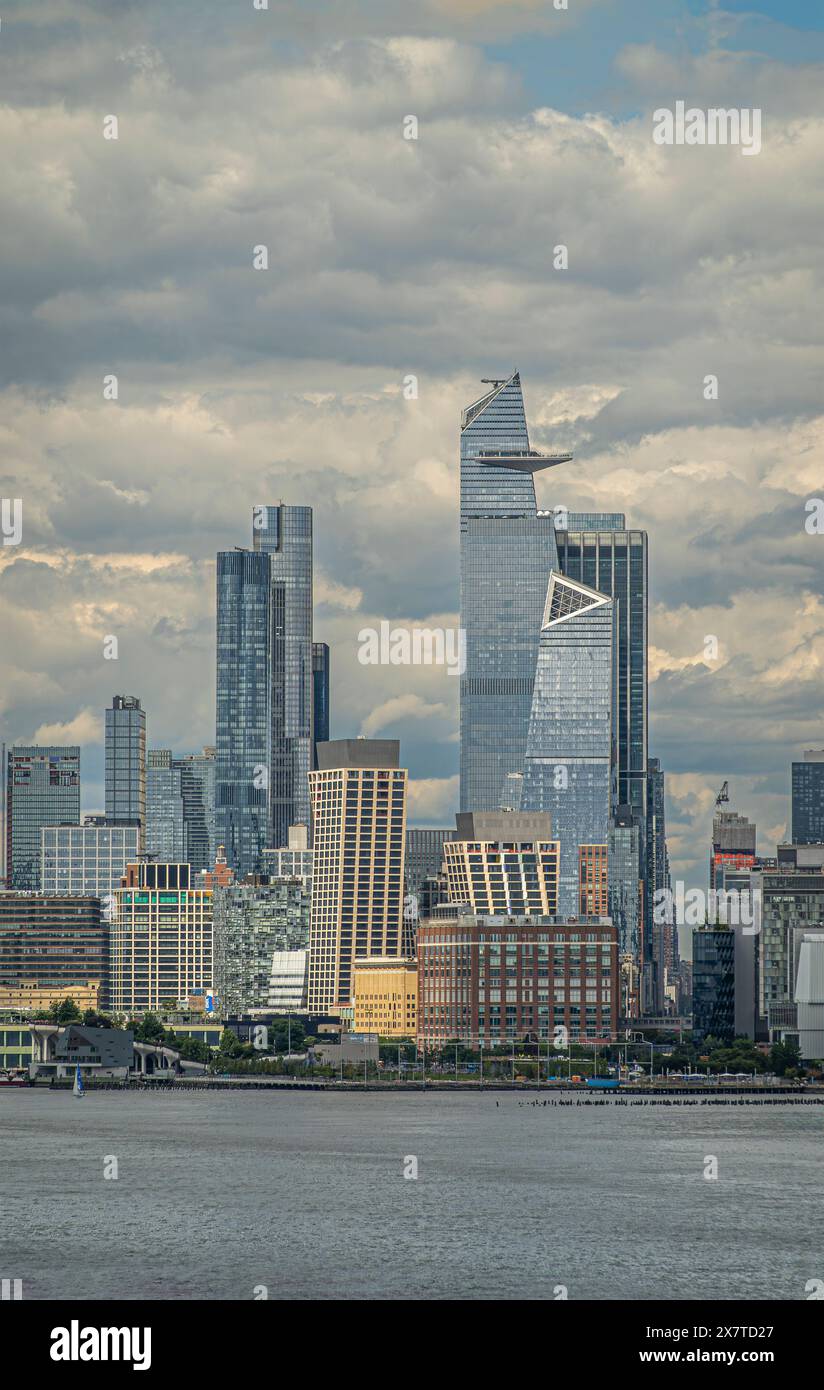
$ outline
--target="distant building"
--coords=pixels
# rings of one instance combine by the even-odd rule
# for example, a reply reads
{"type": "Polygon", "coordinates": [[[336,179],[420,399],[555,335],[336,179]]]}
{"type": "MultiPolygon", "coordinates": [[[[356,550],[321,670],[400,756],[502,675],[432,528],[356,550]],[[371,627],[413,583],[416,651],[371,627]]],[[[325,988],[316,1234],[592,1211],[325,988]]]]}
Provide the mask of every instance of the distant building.
{"type": "Polygon", "coordinates": [[[309,937],[309,888],[301,878],[261,879],[257,881],[235,883],[216,889],[213,900],[215,966],[214,985],[221,1013],[240,1014],[269,1007],[298,1009],[306,1007],[305,986],[309,937]]]}
{"type": "Polygon", "coordinates": [[[578,846],[579,860],[578,889],[578,904],[577,915],[582,916],[605,916],[609,914],[608,871],[608,853],[607,844],[582,844],[578,846]]]}
{"type": "Polygon", "coordinates": [[[301,878],[311,890],[313,862],[313,852],[308,846],[308,827],[304,825],[289,826],[288,835],[288,846],[280,848],[264,849],[262,857],[264,874],[270,878],[301,878]]]}
{"type": "Polygon", "coordinates": [[[75,894],[107,898],[119,888],[127,865],[136,861],[140,851],[140,826],[110,825],[103,817],[86,817],[79,827],[51,826],[41,827],[41,884],[43,892],[54,894],[75,894]]]}
{"type": "Polygon", "coordinates": [[[643,820],[627,805],[619,805],[610,824],[607,849],[608,869],[608,913],[617,927],[621,954],[631,954],[640,970],[643,963],[643,820]]]}
{"type": "Polygon", "coordinates": [[[320,642],[312,642],[313,699],[313,769],[317,769],[317,743],[330,741],[330,650],[328,644],[320,642]]]}
{"type": "Polygon", "coordinates": [[[195,873],[210,867],[216,853],[214,822],[215,757],[213,748],[205,748],[202,753],[174,759],[170,750],[150,750],[148,754],[145,849],[163,862],[188,862],[195,873]]]}
{"type": "Polygon", "coordinates": [[[311,1013],[325,1013],[351,1007],[355,958],[402,955],[403,901],[407,771],[400,768],[398,740],[341,739],[318,745],[318,769],[310,774],[313,821],[314,859],[310,931],[309,1008],[311,1013]]]}
{"type": "Polygon", "coordinates": [[[697,1039],[703,1040],[706,1036],[729,1042],[735,1035],[735,933],[730,927],[705,926],[694,929],[692,938],[693,1012],[693,1030],[697,1039]]]}
{"type": "Polygon", "coordinates": [[[139,699],[133,696],[115,695],[111,707],[105,710],[105,808],[107,821],[111,824],[139,825],[145,831],[146,813],[146,714],[139,699]]]}
{"type": "Polygon", "coordinates": [[[124,886],[117,890],[110,934],[109,973],[109,1008],[133,1016],[181,1001],[200,992],[212,992],[213,980],[212,892],[191,886],[191,871],[188,864],[164,864],[145,861],[128,866],[124,886]]]}
{"type": "Polygon", "coordinates": [[[276,950],[272,956],[269,988],[268,1007],[277,1014],[303,1011],[306,1007],[308,968],[308,950],[276,950]]]}
{"type": "Polygon", "coordinates": [[[99,897],[7,892],[0,892],[0,988],[6,991],[7,1006],[21,1008],[37,999],[37,1008],[70,997],[88,1007],[97,1007],[105,995],[108,971],[109,926],[102,913],[99,897]]]}
{"type": "Polygon", "coordinates": [[[768,1021],[777,1007],[792,1003],[794,997],[797,965],[796,946],[805,932],[824,929],[824,873],[817,869],[783,867],[777,871],[763,870],[752,874],[753,887],[760,892],[760,931],[757,938],[759,957],[759,1013],[762,1020],[768,1021]]]}
{"type": "Polygon", "coordinates": [[[426,878],[440,874],[443,866],[445,841],[454,839],[455,833],[454,829],[412,827],[407,830],[406,839],[406,893],[419,897],[421,890],[421,886],[426,878]]]}
{"type": "Polygon", "coordinates": [[[796,845],[824,843],[824,750],[806,750],[803,761],[793,761],[791,776],[791,840],[796,845]]]}
{"type": "Polygon", "coordinates": [[[420,922],[418,932],[418,1039],[428,1045],[452,1041],[486,1045],[524,1039],[554,1040],[557,1028],[565,1028],[572,1042],[606,1042],[615,1038],[618,1022],[619,988],[617,932],[608,918],[572,919],[565,923],[543,916],[482,916],[471,914],[452,920],[420,922]]]}
{"type": "Polygon", "coordinates": [[[797,1019],[800,1055],[803,1061],[821,1061],[824,1057],[824,932],[805,932],[800,942],[794,1000],[797,1006],[797,1019]]]}
{"type": "Polygon", "coordinates": [[[416,1035],[418,976],[417,961],[392,958],[370,958],[355,961],[354,978],[354,1032],[359,1033],[372,1033],[384,1037],[400,1037],[414,1039],[416,1035]]]}
{"type": "Polygon", "coordinates": [[[745,817],[736,813],[717,810],[713,820],[713,836],[710,866],[710,889],[716,888],[716,877],[720,867],[741,869],[752,868],[755,862],[756,834],[756,826],[745,817]]]}
{"type": "Polygon", "coordinates": [[[228,864],[226,857],[224,846],[218,845],[214,864],[209,868],[201,871],[197,878],[192,877],[195,886],[211,891],[219,887],[225,887],[234,882],[235,877],[234,872],[228,864]]]}
{"type": "Polygon", "coordinates": [[[80,820],[80,746],[17,746],[5,748],[6,866],[8,888],[36,892],[40,887],[41,845],[41,827],[58,825],[78,825],[80,820]]]}
{"type": "Polygon", "coordinates": [[[553,839],[551,817],[540,813],[496,812],[477,813],[467,812],[457,814],[456,838],[444,844],[449,901],[454,904],[465,904],[472,913],[489,913],[554,915],[558,909],[559,844],[553,839]]]}
{"type": "Polygon", "coordinates": [[[558,909],[560,916],[575,916],[579,909],[579,845],[606,845],[616,785],[613,722],[615,667],[615,613],[613,600],[580,583],[551,572],[540,639],[524,770],[521,809],[548,812],[560,847],[558,909]]]}

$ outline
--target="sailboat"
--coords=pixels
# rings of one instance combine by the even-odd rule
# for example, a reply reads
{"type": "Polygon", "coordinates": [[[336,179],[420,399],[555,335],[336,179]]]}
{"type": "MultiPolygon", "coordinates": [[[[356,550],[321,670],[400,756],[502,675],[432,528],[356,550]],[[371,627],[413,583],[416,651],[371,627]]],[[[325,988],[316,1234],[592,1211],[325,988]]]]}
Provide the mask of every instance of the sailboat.
{"type": "Polygon", "coordinates": [[[79,1063],[76,1067],[73,1089],[73,1095],[76,1097],[83,1097],[85,1093],[79,1063]]]}

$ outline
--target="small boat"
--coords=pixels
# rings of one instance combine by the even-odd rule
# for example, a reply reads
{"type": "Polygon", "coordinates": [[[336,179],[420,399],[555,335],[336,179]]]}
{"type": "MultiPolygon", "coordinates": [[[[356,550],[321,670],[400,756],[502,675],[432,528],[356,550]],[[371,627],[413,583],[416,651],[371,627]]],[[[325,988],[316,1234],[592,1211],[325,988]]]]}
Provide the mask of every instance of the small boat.
{"type": "Polygon", "coordinates": [[[73,1089],[73,1095],[77,1097],[83,1097],[85,1094],[79,1063],[76,1067],[73,1089]]]}

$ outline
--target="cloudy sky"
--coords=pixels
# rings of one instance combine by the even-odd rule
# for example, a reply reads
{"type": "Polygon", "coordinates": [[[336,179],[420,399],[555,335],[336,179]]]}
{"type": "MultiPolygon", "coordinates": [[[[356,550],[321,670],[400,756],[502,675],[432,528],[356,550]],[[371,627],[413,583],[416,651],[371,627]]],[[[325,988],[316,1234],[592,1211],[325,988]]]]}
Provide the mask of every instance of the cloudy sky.
{"type": "Polygon", "coordinates": [[[789,763],[805,747],[824,747],[824,536],[806,533],[806,501],[824,495],[822,364],[824,11],[816,0],[570,0],[564,13],[550,0],[273,0],[261,11],[249,0],[23,0],[5,0],[0,27],[0,444],[0,497],[24,499],[22,543],[0,546],[0,736],[9,742],[80,742],[87,811],[102,807],[102,710],[116,691],[141,695],[148,712],[150,745],[190,751],[214,739],[214,554],[248,541],[253,503],[310,503],[315,510],[316,636],[332,645],[333,733],[397,736],[413,776],[413,817],[419,824],[450,824],[457,788],[457,681],[441,671],[359,665],[357,631],[381,621],[451,625],[457,621],[457,458],[460,409],[480,394],[479,378],[521,370],[534,444],[574,449],[575,462],[540,479],[539,505],[622,511],[650,536],[651,751],[667,768],[670,853],[677,876],[704,886],[713,799],[728,778],[735,807],[755,817],[764,854],[788,828],[789,763]],[[676,103],[762,110],[763,150],[655,145],[652,112],[676,103]],[[268,247],[269,270],[253,270],[253,247],[268,247]],[[118,636],[119,661],[104,660],[104,637],[118,636]],[[568,246],[569,269],[554,269],[553,247],[568,246]],[[118,376],[118,400],[104,400],[103,378],[118,376]],[[718,400],[704,399],[704,378],[718,376],[718,400]],[[418,377],[418,399],[404,399],[406,375],[418,377]],[[418,140],[403,139],[408,115],[418,119],[418,140]],[[104,121],[115,115],[119,138],[104,139],[104,121]],[[717,637],[718,658],[705,658],[706,636],[717,637]]]}

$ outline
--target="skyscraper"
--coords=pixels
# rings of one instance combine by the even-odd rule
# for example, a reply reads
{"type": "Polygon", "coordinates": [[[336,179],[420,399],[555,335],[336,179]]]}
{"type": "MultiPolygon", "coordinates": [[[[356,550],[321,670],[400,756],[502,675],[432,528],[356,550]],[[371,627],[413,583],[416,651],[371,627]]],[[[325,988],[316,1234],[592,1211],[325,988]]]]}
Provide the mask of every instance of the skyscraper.
{"type": "Polygon", "coordinates": [[[309,508],[278,505],[253,508],[253,549],[219,553],[217,563],[217,682],[215,839],[226,846],[227,857],[239,876],[261,871],[261,852],[266,847],[286,845],[289,825],[309,822],[308,776],[312,763],[312,732],[314,699],[312,624],[312,514],[309,508]]]}
{"type": "Polygon", "coordinates": [[[791,837],[793,844],[805,844],[824,843],[824,750],[806,750],[803,761],[792,762],[791,803],[792,824],[791,837]]]}
{"type": "Polygon", "coordinates": [[[327,643],[313,642],[313,764],[313,769],[317,768],[316,744],[329,741],[330,733],[330,650],[327,643]]]}
{"type": "Polygon", "coordinates": [[[86,816],[80,826],[51,826],[41,828],[41,892],[68,895],[91,895],[106,898],[119,888],[127,865],[136,861],[140,852],[140,830],[137,825],[109,826],[103,817],[86,816]]]}
{"type": "Polygon", "coordinates": [[[613,726],[615,650],[615,618],[613,600],[554,571],[550,577],[543,620],[526,749],[521,809],[548,812],[552,817],[553,836],[560,841],[558,912],[565,917],[576,915],[579,908],[579,846],[607,845],[609,820],[614,801],[614,737],[613,726]]]}
{"type": "Polygon", "coordinates": [[[174,759],[170,750],[149,750],[147,772],[147,800],[145,844],[146,851],[155,855],[163,862],[187,862],[195,873],[211,866],[216,848],[214,841],[214,787],[215,765],[214,749],[208,748],[199,754],[174,759]]]}
{"type": "Polygon", "coordinates": [[[644,819],[646,812],[648,746],[647,591],[648,583],[647,532],[626,529],[622,514],[568,514],[568,529],[557,531],[558,565],[563,574],[613,599],[616,611],[616,694],[615,727],[619,801],[644,819]],[[576,529],[577,522],[587,522],[587,528],[576,529]]]}
{"type": "Polygon", "coordinates": [[[270,748],[271,660],[272,646],[269,555],[265,553],[235,550],[217,555],[217,660],[215,813],[217,841],[225,846],[227,858],[239,877],[260,870],[261,851],[270,842],[268,800],[270,748]]]}
{"type": "Polygon", "coordinates": [[[105,801],[106,819],[111,824],[137,824],[144,830],[146,814],[146,715],[138,698],[133,696],[114,695],[111,708],[105,710],[105,801]]]}
{"type": "Polygon", "coordinates": [[[745,817],[735,812],[725,812],[717,808],[713,820],[712,852],[710,862],[710,888],[715,889],[717,872],[721,866],[740,869],[753,867],[755,863],[756,833],[756,826],[745,817]]]}
{"type": "Polygon", "coordinates": [[[270,563],[271,642],[270,655],[270,748],[269,845],[286,846],[289,826],[310,821],[308,776],[313,766],[312,725],[315,698],[313,636],[313,549],[312,508],[304,506],[256,506],[253,510],[253,550],[268,555],[270,563]]]}
{"type": "Polygon", "coordinates": [[[78,746],[18,746],[6,748],[5,802],[6,806],[6,862],[7,886],[12,889],[36,892],[40,886],[42,826],[80,825],[80,750],[78,746]]]}
{"type": "Polygon", "coordinates": [[[310,774],[314,836],[314,857],[310,928],[308,1000],[310,1012],[338,1012],[352,1004],[355,958],[401,956],[404,948],[402,932],[407,772],[399,767],[399,741],[358,739],[337,740],[318,746],[318,769],[310,774]]]}
{"type": "Polygon", "coordinates": [[[461,427],[461,624],[466,634],[466,672],[460,683],[460,809],[489,812],[511,802],[506,789],[510,775],[523,770],[541,623],[550,571],[557,566],[554,516],[537,512],[533,473],[571,459],[571,454],[546,455],[530,448],[519,373],[488,383],[490,389],[463,413],[461,427]]]}

